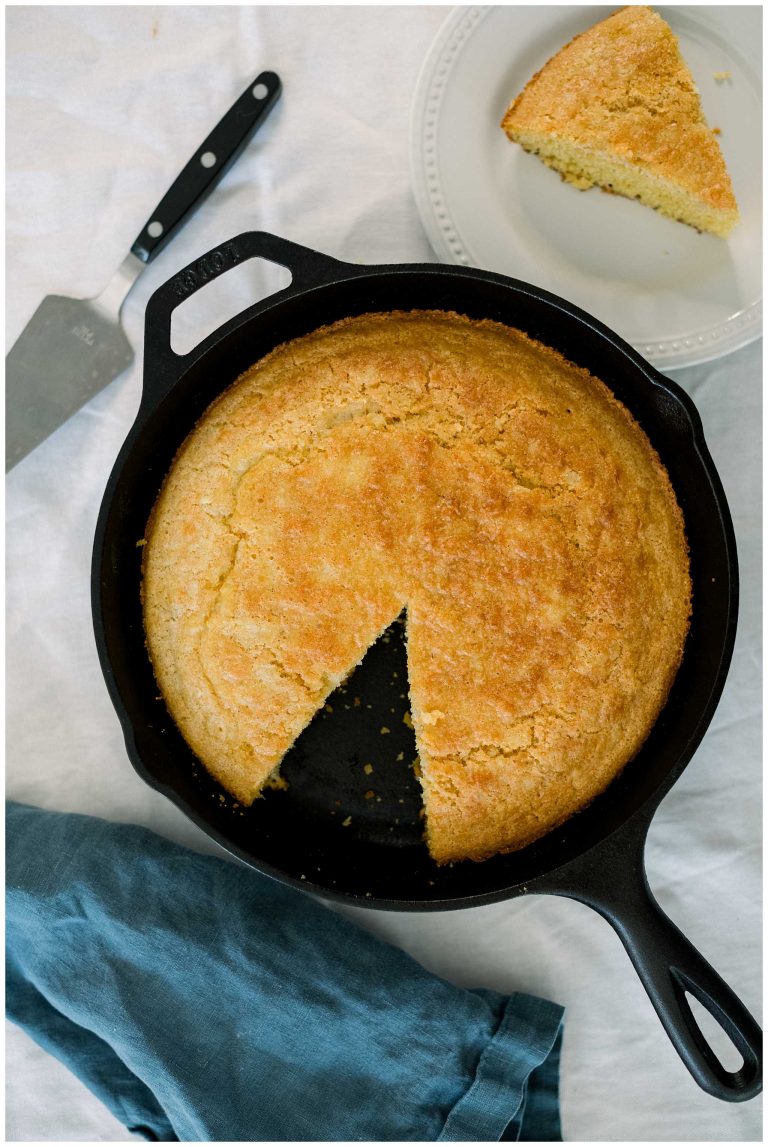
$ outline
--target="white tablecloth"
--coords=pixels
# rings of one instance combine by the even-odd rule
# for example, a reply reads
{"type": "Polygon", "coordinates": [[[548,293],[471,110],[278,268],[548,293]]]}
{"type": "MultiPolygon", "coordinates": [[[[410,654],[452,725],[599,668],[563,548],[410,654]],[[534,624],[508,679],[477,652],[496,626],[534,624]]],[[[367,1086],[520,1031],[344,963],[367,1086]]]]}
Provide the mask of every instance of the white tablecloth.
{"type": "MultiPolygon", "coordinates": [[[[89,617],[89,565],[94,523],[106,478],[137,408],[140,393],[143,309],[150,292],[193,258],[245,229],[267,229],[352,262],[434,260],[412,200],[408,166],[408,110],[421,61],[448,10],[434,7],[102,7],[8,8],[7,48],[8,345],[46,292],[91,297],[106,283],[173,177],[235,97],[260,70],[275,69],[285,82],[283,100],[221,185],[140,279],[124,309],[124,325],[138,355],[133,366],[10,474],[7,487],[8,793],[10,798],[142,824],[200,850],[216,850],[206,837],[132,772],[100,672],[89,617]]],[[[563,1130],[568,1140],[755,1140],[761,1137],[760,1101],[728,1106],[701,1093],[677,1059],[615,934],[593,911],[568,900],[531,897],[462,912],[404,915],[349,910],[362,925],[403,946],[432,970],[462,985],[532,992],[563,1002],[567,1010],[562,1083],[563,1130]]],[[[743,593],[735,658],[721,704],[696,757],[663,803],[650,833],[647,861],[650,881],[662,905],[756,1015],[761,1006],[760,688],[760,344],[675,375],[696,401],[733,510],[740,552],[743,593]]],[[[67,1071],[9,1025],[7,1135],[12,1140],[116,1140],[130,1137],[67,1071]]],[[[215,325],[257,288],[275,286],[274,269],[212,292],[206,307],[215,325]]],[[[198,319],[192,314],[178,329],[190,340],[198,319]]]]}

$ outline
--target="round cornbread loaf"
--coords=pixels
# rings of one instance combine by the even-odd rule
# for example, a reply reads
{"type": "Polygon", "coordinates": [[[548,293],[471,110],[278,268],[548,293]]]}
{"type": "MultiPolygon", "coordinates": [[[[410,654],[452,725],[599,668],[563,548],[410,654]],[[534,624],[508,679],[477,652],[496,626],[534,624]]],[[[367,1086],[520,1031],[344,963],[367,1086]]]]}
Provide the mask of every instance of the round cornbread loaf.
{"type": "Polygon", "coordinates": [[[239,800],[249,804],[275,775],[288,748],[385,628],[406,608],[410,701],[419,754],[429,850],[439,863],[519,849],[590,803],[635,754],[658,717],[680,661],[689,620],[690,584],[683,520],[667,475],[643,431],[602,382],[517,330],[444,312],[368,314],[344,320],[277,348],[233,383],[209,408],[182,446],[167,476],[147,526],[142,590],[147,644],[161,692],[182,734],[210,772],[239,800]]]}

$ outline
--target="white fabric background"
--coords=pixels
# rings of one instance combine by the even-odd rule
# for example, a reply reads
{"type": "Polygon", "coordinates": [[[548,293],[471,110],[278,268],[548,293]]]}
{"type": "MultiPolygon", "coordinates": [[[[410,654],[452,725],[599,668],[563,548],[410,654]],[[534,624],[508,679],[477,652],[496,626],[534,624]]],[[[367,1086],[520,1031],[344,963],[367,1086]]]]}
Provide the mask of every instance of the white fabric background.
{"type": "MultiPolygon", "coordinates": [[[[253,75],[270,67],[285,81],[283,100],[219,188],[143,275],[124,308],[124,325],[138,356],[130,369],[10,474],[7,487],[7,790],[11,798],[143,824],[181,842],[214,852],[207,838],[133,774],[98,666],[90,620],[89,569],[92,535],[104,483],[139,403],[143,308],[153,289],[194,257],[245,229],[267,229],[352,262],[433,260],[411,197],[407,146],[409,107],[421,60],[445,17],[445,8],[218,7],[19,7],[7,9],[7,344],[13,342],[44,293],[92,296],[106,283],[177,171],[253,75]]],[[[728,1106],[699,1091],[673,1051],[614,933],[595,913],[572,901],[532,897],[457,913],[398,915],[349,910],[361,924],[405,947],[427,966],[457,983],[542,994],[567,1005],[561,1100],[565,1137],[572,1141],[759,1140],[760,1101],[728,1106]]],[[[647,850],[650,882],[665,909],[756,1014],[760,1007],[760,543],[761,346],[755,344],[719,361],[675,374],[696,401],[733,510],[739,542],[743,590],[736,655],[722,702],[697,755],[656,815],[647,850]]],[[[129,1136],[70,1074],[9,1024],[7,1044],[7,1135],[12,1140],[118,1140],[129,1136]]],[[[275,281],[275,269],[252,266],[205,303],[213,327],[275,281]]],[[[193,316],[181,328],[190,340],[198,329],[193,316]]]]}

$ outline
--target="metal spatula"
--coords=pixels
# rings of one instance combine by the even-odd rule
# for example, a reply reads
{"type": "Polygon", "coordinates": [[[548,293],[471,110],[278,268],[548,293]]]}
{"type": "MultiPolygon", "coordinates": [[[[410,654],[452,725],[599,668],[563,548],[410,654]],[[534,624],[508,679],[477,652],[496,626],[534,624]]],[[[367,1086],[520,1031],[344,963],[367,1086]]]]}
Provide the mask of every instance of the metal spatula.
{"type": "Polygon", "coordinates": [[[134,354],[121,325],[120,312],[127,295],[144,266],[153,259],[234,162],[281,94],[281,81],[274,72],[263,72],[252,82],[194,154],[149,219],[114,277],[97,297],[89,301],[51,294],[43,300],[6,357],[6,473],[132,362],[134,354]]]}

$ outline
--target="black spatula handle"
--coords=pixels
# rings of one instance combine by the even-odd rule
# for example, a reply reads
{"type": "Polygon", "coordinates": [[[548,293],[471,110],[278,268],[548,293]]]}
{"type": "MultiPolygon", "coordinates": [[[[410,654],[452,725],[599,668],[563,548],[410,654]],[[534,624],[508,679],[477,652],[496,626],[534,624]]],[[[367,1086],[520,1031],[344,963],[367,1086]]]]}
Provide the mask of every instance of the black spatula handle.
{"type": "Polygon", "coordinates": [[[238,157],[255,131],[267,116],[279,97],[283,85],[275,72],[265,71],[257,76],[199,147],[152,214],[131,248],[132,253],[145,263],[150,262],[214,187],[238,157]]]}

